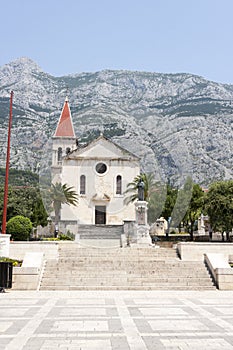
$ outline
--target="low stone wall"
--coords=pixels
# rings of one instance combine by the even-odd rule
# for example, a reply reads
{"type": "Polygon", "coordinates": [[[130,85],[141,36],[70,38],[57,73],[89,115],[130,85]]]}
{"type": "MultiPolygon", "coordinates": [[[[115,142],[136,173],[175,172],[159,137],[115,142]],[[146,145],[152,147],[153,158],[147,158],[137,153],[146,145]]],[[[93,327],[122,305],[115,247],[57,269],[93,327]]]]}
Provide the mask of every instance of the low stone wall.
{"type": "Polygon", "coordinates": [[[204,256],[204,260],[209,269],[216,284],[219,290],[233,290],[233,270],[229,264],[228,261],[228,257],[227,257],[223,254],[213,253],[209,253],[211,254],[205,254],[204,256]]]}
{"type": "Polygon", "coordinates": [[[23,262],[22,267],[13,267],[12,285],[12,289],[17,290],[36,290],[39,286],[42,270],[44,258],[44,253],[40,252],[41,253],[35,252],[28,252],[30,253],[26,253],[23,262]]]}
{"type": "Polygon", "coordinates": [[[40,272],[41,271],[36,268],[24,267],[13,267],[12,284],[12,289],[15,290],[37,290],[39,284],[40,272]]]}
{"type": "Polygon", "coordinates": [[[23,260],[22,267],[13,267],[12,285],[12,289],[17,290],[37,290],[38,286],[39,286],[43,263],[44,260],[54,259],[58,259],[58,254],[59,242],[55,241],[35,241],[25,242],[10,242],[9,257],[13,259],[23,260]]]}
{"type": "Polygon", "coordinates": [[[229,259],[229,255],[233,255],[233,243],[217,243],[207,242],[203,243],[199,242],[179,242],[177,245],[178,252],[182,260],[191,261],[204,261],[204,254],[211,253],[219,254],[223,254],[226,259],[229,259]]]}
{"type": "Polygon", "coordinates": [[[33,253],[31,252],[40,253],[44,253],[44,259],[48,260],[51,259],[57,259],[58,257],[58,252],[59,242],[55,241],[50,241],[52,242],[46,241],[35,241],[26,242],[20,241],[18,242],[10,242],[10,244],[9,257],[13,259],[23,260],[24,258],[26,253],[33,253]]]}

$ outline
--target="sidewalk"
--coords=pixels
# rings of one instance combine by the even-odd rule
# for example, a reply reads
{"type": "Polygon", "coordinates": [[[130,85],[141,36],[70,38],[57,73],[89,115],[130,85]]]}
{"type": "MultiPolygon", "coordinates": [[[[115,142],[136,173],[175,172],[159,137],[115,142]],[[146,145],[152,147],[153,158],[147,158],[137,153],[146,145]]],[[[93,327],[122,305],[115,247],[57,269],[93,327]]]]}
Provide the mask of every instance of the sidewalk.
{"type": "Polygon", "coordinates": [[[0,294],[0,349],[15,350],[63,350],[67,349],[78,350],[150,350],[173,349],[223,350],[233,349],[233,292],[208,291],[204,292],[150,291],[99,291],[51,292],[18,292],[9,290],[5,293],[0,294]]]}

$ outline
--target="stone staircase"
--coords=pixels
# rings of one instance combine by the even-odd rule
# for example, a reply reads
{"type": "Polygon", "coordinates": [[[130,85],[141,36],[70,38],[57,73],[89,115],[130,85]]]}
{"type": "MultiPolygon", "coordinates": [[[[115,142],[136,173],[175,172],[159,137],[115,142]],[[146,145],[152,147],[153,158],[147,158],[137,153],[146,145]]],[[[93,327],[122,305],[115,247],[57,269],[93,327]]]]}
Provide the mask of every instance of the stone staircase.
{"type": "Polygon", "coordinates": [[[48,260],[46,264],[40,286],[40,290],[208,290],[216,288],[203,262],[197,262],[181,261],[178,257],[175,249],[171,248],[116,248],[109,249],[99,248],[83,248],[72,242],[60,244],[58,260],[48,260]]]}
{"type": "Polygon", "coordinates": [[[123,226],[121,225],[79,225],[78,228],[78,233],[80,237],[80,239],[105,239],[105,240],[109,239],[120,240],[120,237],[123,232],[123,226]]]}

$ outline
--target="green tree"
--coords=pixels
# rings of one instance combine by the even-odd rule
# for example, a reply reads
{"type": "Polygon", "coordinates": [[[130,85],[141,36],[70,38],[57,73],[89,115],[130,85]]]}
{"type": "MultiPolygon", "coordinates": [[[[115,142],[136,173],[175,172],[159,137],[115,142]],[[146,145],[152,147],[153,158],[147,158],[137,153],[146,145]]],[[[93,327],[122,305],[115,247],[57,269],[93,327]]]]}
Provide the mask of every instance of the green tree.
{"type": "Polygon", "coordinates": [[[229,180],[227,181],[220,181],[213,183],[210,187],[206,197],[206,201],[205,206],[207,213],[209,217],[210,225],[214,231],[218,231],[222,233],[226,232],[227,240],[229,240],[229,233],[233,227],[233,180],[229,180]]]}
{"type": "Polygon", "coordinates": [[[73,187],[68,187],[68,185],[66,184],[57,183],[52,185],[49,193],[50,197],[50,201],[51,200],[55,215],[55,225],[58,225],[60,220],[60,213],[62,204],[72,205],[77,206],[78,202],[78,196],[76,192],[77,191],[74,191],[73,187]]]}
{"type": "Polygon", "coordinates": [[[165,219],[168,220],[168,228],[166,234],[166,235],[168,239],[170,228],[171,227],[178,227],[180,224],[186,213],[189,204],[191,199],[192,191],[192,187],[193,185],[191,177],[188,176],[183,186],[183,187],[178,190],[178,188],[173,188],[169,183],[167,186],[167,196],[162,214],[165,219]]]}
{"type": "Polygon", "coordinates": [[[163,217],[167,220],[168,224],[168,227],[166,231],[166,236],[168,240],[168,238],[171,224],[171,220],[173,216],[173,210],[176,204],[178,193],[178,192],[177,188],[173,188],[170,184],[167,184],[166,189],[166,197],[164,205],[162,212],[162,217],[163,217]]]}
{"type": "Polygon", "coordinates": [[[29,239],[32,231],[32,224],[29,218],[22,216],[18,215],[10,219],[7,223],[7,234],[10,234],[12,239],[16,241],[24,241],[29,239]]]}
{"type": "Polygon", "coordinates": [[[39,225],[43,226],[43,227],[47,225],[48,223],[48,214],[45,209],[42,200],[40,196],[39,198],[37,198],[36,202],[33,203],[32,208],[32,214],[30,218],[32,222],[35,227],[39,225]]]}
{"type": "MultiPolygon", "coordinates": [[[[30,186],[35,187],[37,186],[39,182],[39,178],[38,174],[33,173],[29,171],[15,169],[10,167],[9,172],[9,185],[14,186],[12,187],[19,186],[30,186]]],[[[4,187],[5,181],[5,175],[6,169],[4,168],[0,168],[0,185],[4,187]]]]}
{"type": "Polygon", "coordinates": [[[205,195],[201,187],[197,184],[193,184],[192,190],[192,194],[188,207],[184,220],[185,220],[189,229],[190,237],[191,240],[193,240],[194,224],[201,214],[204,208],[204,205],[205,195]]]}
{"type": "MultiPolygon", "coordinates": [[[[39,189],[38,187],[31,187],[25,186],[13,187],[9,187],[8,195],[7,216],[7,220],[15,216],[19,215],[27,217],[31,220],[34,227],[39,225],[46,226],[47,224],[47,217],[48,215],[43,205],[39,189]]],[[[3,200],[4,188],[0,186],[0,214],[2,219],[3,204],[3,200]]]]}
{"type": "Polygon", "coordinates": [[[170,217],[171,219],[173,209],[175,205],[177,197],[178,192],[177,188],[172,187],[170,184],[167,184],[166,187],[166,197],[162,212],[162,216],[167,220],[169,220],[170,217]]]}

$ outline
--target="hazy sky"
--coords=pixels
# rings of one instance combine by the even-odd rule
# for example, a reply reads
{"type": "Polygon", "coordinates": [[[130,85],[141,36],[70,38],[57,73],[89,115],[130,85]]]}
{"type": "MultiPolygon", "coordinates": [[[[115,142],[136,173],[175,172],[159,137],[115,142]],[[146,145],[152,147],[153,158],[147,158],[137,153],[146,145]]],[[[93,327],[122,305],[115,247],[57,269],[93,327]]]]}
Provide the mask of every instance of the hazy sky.
{"type": "Polygon", "coordinates": [[[233,84],[233,0],[8,0],[0,0],[1,19],[0,24],[1,41],[0,54],[0,66],[22,56],[26,56],[37,62],[43,70],[53,75],[58,76],[74,73],[96,71],[104,69],[122,69],[170,73],[185,72],[193,73],[218,82],[233,84]]]}

